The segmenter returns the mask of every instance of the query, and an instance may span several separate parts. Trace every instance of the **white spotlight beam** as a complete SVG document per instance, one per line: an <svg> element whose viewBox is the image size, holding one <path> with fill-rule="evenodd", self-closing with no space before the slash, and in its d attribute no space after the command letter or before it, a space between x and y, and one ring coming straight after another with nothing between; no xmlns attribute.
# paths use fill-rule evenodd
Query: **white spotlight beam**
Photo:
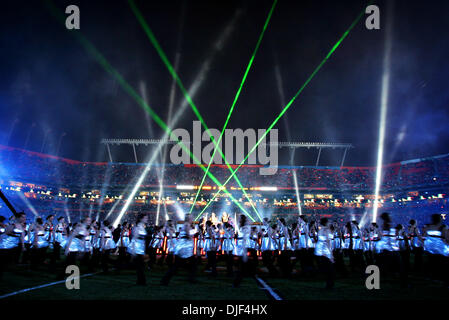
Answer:
<svg viewBox="0 0 449 320"><path fill-rule="evenodd" d="M375 199L373 205L373 214L372 218L373 222L376 222L378 213L379 199L380 187L382 179L382 168L384 148L385 133L387 109L388 109L388 100L390 76L390 67L391 45L391 31L393 14L392 16L392 2L389 2L388 7L388 11L389 11L386 30L383 69L381 99L381 109L379 129L379 138L378 145L377 162L375 186Z"/></svg>
<svg viewBox="0 0 449 320"><path fill-rule="evenodd" d="M296 172L297 171L293 170L293 177L295 188L295 190L297 198L297 203L298 211L299 215L302 215L302 210L300 202L299 188L298 185Z"/></svg>

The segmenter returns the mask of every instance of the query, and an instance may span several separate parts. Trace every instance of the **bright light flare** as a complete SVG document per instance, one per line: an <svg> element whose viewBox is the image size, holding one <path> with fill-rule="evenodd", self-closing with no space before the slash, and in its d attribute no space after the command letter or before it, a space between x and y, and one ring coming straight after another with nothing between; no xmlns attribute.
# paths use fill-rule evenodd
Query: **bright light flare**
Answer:
<svg viewBox="0 0 449 320"><path fill-rule="evenodd" d="M266 186L262 187L256 187L255 190L262 191L278 191L278 188L276 187L269 186Z"/></svg>
<svg viewBox="0 0 449 320"><path fill-rule="evenodd" d="M176 188L178 190L193 190L194 188L194 186L192 185L177 185Z"/></svg>

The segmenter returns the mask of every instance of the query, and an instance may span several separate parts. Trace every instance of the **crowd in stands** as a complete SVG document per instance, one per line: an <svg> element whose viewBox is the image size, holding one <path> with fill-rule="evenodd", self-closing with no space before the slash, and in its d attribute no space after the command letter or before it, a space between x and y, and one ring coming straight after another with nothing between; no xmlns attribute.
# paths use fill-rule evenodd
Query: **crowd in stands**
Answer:
<svg viewBox="0 0 449 320"><path fill-rule="evenodd" d="M135 184L136 179L145 171L145 165L141 164L82 162L50 156L18 149L0 146L0 185L6 186L11 181L41 185L53 191L53 195L63 188L73 193L93 189L103 190L106 185L108 191L115 190L117 194L126 194L125 187ZM288 193L294 198L294 175L296 174L300 193L313 192L321 192L347 194L372 193L374 188L376 167L279 167L276 175L264 176L259 174L259 166L242 166L238 172L239 181L244 187L273 186L278 187L278 192L267 196L270 201L258 205L266 212L293 215L298 213L298 206L274 206L274 199L282 193ZM384 165L383 170L383 178L381 189L383 193L397 193L408 190L417 190L421 188L437 188L445 190L449 183L449 155ZM105 216L111 209L114 203L102 202L101 199L65 198L38 196L27 197L28 205L14 191L8 194L19 208L33 207L42 216L55 213L67 214L77 217L88 214ZM181 193L172 188L176 185L199 185L204 173L202 169L193 165L188 166L167 164L166 166L154 165L147 175L142 184L145 188L157 190L162 173L164 177L164 185L172 187L168 192L172 192L171 197L176 199ZM419 222L425 215L446 209L446 199L438 200L437 206L427 200L416 202L383 204L392 212L407 212L407 216L414 216ZM366 210L365 203L360 206L349 205L335 206L328 203L323 204L319 202L302 206L303 213L307 215L345 216L346 215L362 216ZM148 199L142 203L133 203L127 212L131 216L143 212L156 213L157 205L149 203ZM224 166L212 166L210 171L220 181L225 181L231 172ZM222 210L223 200L210 207L209 212ZM177 210L174 206L166 206L168 214L176 214ZM227 187L239 187L235 181L231 180ZM230 212L238 211L237 207L231 203ZM204 185L215 185L208 177ZM190 208L189 204L177 203L186 206L186 211ZM124 200L117 208L122 208ZM5 206L0 207L0 211L5 210Z"/></svg>
<svg viewBox="0 0 449 320"><path fill-rule="evenodd" d="M100 188L104 185L121 188L133 183L145 170L145 164L103 163L79 162L6 147L0 147L0 179L14 179L25 182L71 188ZM275 175L260 175L258 166L242 166L239 170L237 175L242 185L246 187L273 186L283 189L291 189L295 187L293 174L296 174L299 189L342 191L372 191L375 184L376 167L279 167ZM396 191L405 187L439 186L449 183L449 155L446 156L386 165L383 169L383 178L381 187L383 191ZM159 186L160 179L164 176L164 185L200 185L204 172L199 166L169 165L154 165L148 173L143 182L143 186L150 187ZM224 166L212 166L209 171L220 181L226 181L231 172ZM228 186L238 187L237 182L232 178ZM205 185L215 185L208 176L205 181Z"/></svg>

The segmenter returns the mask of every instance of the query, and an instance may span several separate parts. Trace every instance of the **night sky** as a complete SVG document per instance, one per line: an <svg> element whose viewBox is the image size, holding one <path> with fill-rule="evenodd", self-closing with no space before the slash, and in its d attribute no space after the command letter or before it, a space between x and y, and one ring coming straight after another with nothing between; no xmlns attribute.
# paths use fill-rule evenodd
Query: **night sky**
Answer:
<svg viewBox="0 0 449 320"><path fill-rule="evenodd" d="M107 155L99 140L103 138L160 138L164 132L152 120L150 132L144 111L96 61L69 32L50 13L43 1L8 1L2 1L0 17L0 143L4 145L16 118L9 145L22 148L29 133L28 149L40 152L45 130L51 130L44 153L55 154L60 136L64 133L60 155L67 158L89 161L107 161ZM449 1L395 1L392 43L390 95L387 119L385 163L449 153ZM186 88L191 87L206 60L211 64L196 94L192 97L209 127L221 129L272 3L268 1L135 1L169 59L174 63L176 52L180 54L178 73ZM306 88L277 125L280 141L346 142L355 145L346 158L346 165L372 166L376 164L383 54L385 34L386 1L373 1L381 9L381 30L367 30L363 18ZM362 1L287 1L279 0L229 124L228 128L267 128L282 108L282 95L287 103L367 4ZM172 78L146 36L126 1L71 1L53 1L63 14L66 5L77 4L81 12L81 32L106 58L139 93L144 88L150 106L166 121ZM133 162L133 155L131 147L121 146L112 149L115 161ZM296 153L295 165L314 165L316 150ZM195 116L189 106L175 127L191 130ZM339 165L341 151L329 151L322 154L322 165ZM178 89L175 97L174 112L182 105L184 99ZM140 147L138 151L141 160L152 149ZM280 164L288 164L287 152L282 152ZM283 81L280 93L276 69Z"/></svg>

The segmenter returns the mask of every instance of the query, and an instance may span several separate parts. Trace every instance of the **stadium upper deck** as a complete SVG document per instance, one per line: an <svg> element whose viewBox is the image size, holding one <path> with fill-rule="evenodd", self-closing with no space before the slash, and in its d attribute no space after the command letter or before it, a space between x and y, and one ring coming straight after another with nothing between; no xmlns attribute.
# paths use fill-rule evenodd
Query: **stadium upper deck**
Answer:
<svg viewBox="0 0 449 320"><path fill-rule="evenodd" d="M2 184L6 184L10 181L43 185L50 188L63 187L76 189L81 188L100 188L105 185L111 188L121 189L130 184L134 183L136 178L143 172L146 164L124 163L82 162L24 150L10 147L0 146L0 180ZM333 192L349 191L356 192L371 192L374 187L375 167L319 167L305 166L291 167L281 166L275 175L269 176L259 175L258 166L247 165L241 167L238 172L238 176L243 186L249 188L260 186L274 186L281 190L294 190L293 171L297 174L299 190L317 190ZM449 154L432 157L406 161L385 165L383 169L384 175L381 188L382 192L393 192L403 190L435 187L440 188L449 184ZM155 164L141 185L146 188L158 188L160 172L164 169L164 188L174 188L178 185L199 185L203 174L202 170L195 165L165 165ZM221 165L213 165L211 169L212 174L223 182L229 175L228 169ZM208 177L205 182L205 186L215 186ZM227 186L237 188L236 184L232 179Z"/></svg>

